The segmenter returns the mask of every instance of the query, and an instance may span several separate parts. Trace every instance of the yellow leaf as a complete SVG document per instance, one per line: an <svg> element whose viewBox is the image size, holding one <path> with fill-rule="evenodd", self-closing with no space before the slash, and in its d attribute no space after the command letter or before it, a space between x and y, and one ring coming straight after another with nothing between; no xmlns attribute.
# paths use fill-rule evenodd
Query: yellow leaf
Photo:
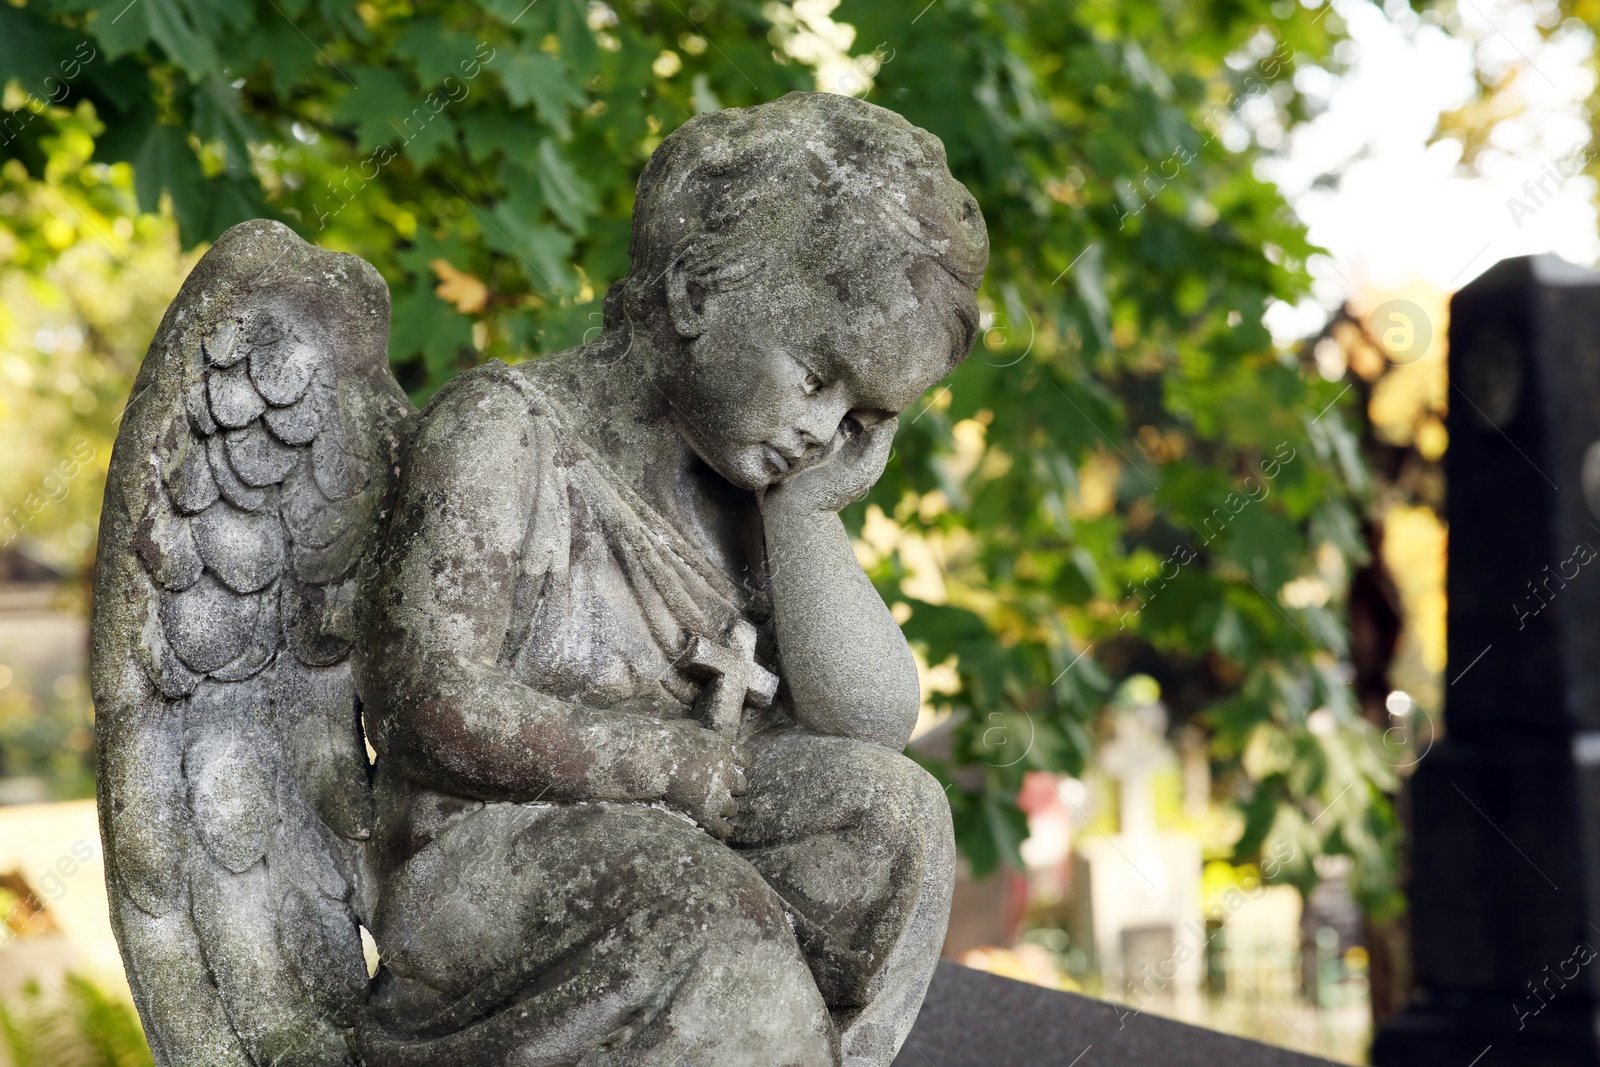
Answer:
<svg viewBox="0 0 1600 1067"><path fill-rule="evenodd" d="M485 283L474 275L457 269L443 258L437 258L429 262L440 282L435 291L438 296L464 314L472 314L482 311L488 300L489 291Z"/></svg>

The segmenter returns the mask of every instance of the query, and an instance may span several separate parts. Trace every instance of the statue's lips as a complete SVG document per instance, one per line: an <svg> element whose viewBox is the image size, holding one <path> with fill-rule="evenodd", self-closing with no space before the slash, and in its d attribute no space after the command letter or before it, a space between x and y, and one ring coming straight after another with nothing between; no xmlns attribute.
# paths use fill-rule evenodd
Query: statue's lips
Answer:
<svg viewBox="0 0 1600 1067"><path fill-rule="evenodd" d="M787 473L791 465L791 461L771 445L762 445L763 457L776 474L782 474Z"/></svg>

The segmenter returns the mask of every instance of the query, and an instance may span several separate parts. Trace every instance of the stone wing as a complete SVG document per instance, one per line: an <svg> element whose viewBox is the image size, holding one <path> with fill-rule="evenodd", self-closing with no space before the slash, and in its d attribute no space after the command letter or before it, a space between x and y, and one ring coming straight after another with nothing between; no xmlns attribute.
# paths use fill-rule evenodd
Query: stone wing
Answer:
<svg viewBox="0 0 1600 1067"><path fill-rule="evenodd" d="M280 224L256 220L228 230L198 264L167 312L145 359L111 461L96 567L92 667L97 723L100 815L115 929L157 1062L165 1067L327 1067L354 1063L346 1039L369 988L359 929L369 901L363 843L373 831L371 779L352 664L356 609L377 528L390 503L398 450L416 415L388 368L389 296L383 280L366 261L310 246Z"/></svg>

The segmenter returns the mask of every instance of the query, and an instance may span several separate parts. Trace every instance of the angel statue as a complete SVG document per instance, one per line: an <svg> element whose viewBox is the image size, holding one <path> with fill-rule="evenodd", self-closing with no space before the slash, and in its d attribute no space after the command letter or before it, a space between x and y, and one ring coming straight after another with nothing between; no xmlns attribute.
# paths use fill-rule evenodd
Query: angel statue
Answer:
<svg viewBox="0 0 1600 1067"><path fill-rule="evenodd" d="M941 142L887 110L839 95L799 94L694 118L660 144L638 183L627 276L605 294L603 333L573 350L511 366L495 361L458 376L417 413L388 369L388 289L363 259L316 249L276 222L245 222L224 234L187 279L150 346L111 462L95 581L93 672L98 721L99 804L115 930L157 1063L167 1067L822 1067L885 1067L917 1015L946 931L955 860L948 802L933 778L902 754L920 707L915 659L857 560L838 514L882 475L900 413L954 368L973 344L988 237L977 203L950 174Z"/></svg>

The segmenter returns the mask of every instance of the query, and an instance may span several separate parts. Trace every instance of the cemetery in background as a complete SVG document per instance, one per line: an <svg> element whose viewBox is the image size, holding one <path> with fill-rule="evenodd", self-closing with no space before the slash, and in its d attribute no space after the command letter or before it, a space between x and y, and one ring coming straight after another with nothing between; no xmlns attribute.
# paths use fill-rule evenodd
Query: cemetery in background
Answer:
<svg viewBox="0 0 1600 1067"><path fill-rule="evenodd" d="M1544 52L1506 41L1593 50L1593 6L1292 0L1102 0L1066 5L1009 0L714 3L452 0L423 11L392 3L240 3L223 16L187 0L29 1L0 6L0 56L0 743L0 1066L21 1067L17 1033L73 1053L47 1062L147 1063L108 929L93 806L93 714L84 673L90 566L105 468L131 380L161 312L210 238L244 216L282 217L309 240L372 258L394 291L396 371L418 399L466 365L551 351L585 338L624 259L632 180L661 137L693 114L813 87L865 97L935 131L985 210L994 247L979 347L954 378L908 412L884 483L849 514L860 557L918 649L926 704L911 751L948 783L964 860L945 954L973 967L1118 1003L1127 1020L1166 1015L1345 1063L1366 1063L1374 1033L1428 1033L1408 1004L1432 982L1434 1004L1515 1024L1580 1019L1589 992L1521 989L1574 957L1528 924L1442 952L1454 923L1495 927L1554 882L1587 885L1584 871L1545 863L1582 837L1579 802L1523 811L1513 794L1528 781L1564 783L1595 758L1560 712L1586 699L1576 634L1596 583L1578 523L1600 467L1553 457L1587 425L1555 399L1600 407L1600 382L1503 381L1490 358L1461 381L1447 372L1448 297L1511 252L1500 231L1527 234L1594 171L1589 154L1569 149L1497 218L1461 218L1486 245L1452 280L1375 282L1318 255L1294 209L1338 189L1361 144L1295 189L1270 177L1359 63L1358 28L1378 23L1424 50L1458 45L1474 89L1415 138L1457 150L1464 173L1539 155L1507 134L1537 95ZM1445 576L1446 477L1462 417L1485 435L1452 480L1483 478L1483 570ZM1525 277L1498 306L1502 362L1556 358L1533 323L1551 295ZM1445 700L1483 683L1463 744L1445 746ZM1445 625L1447 607L1506 625L1466 648ZM1479 1067L1525 1062L1505 1039L1474 1034L1460 1067L1497 1045ZM1550 714L1528 714L1535 743L1495 709L1539 693ZM1485 962L1461 988L1440 984L1475 954ZM1426 852L1428 819L1462 849Z"/></svg>

